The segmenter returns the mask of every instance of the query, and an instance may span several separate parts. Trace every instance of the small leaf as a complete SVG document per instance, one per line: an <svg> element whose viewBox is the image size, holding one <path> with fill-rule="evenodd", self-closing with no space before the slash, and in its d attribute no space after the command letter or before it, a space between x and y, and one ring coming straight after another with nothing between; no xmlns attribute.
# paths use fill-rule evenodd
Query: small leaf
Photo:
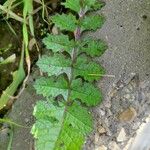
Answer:
<svg viewBox="0 0 150 150"><path fill-rule="evenodd" d="M67 58L65 58L63 54L59 54L57 53L50 57L46 56L41 56L43 57L39 59L37 63L37 64L41 70L41 71L46 72L47 72L49 76L55 75L58 76L63 73L66 73L70 79L71 73L71 59Z"/></svg>
<svg viewBox="0 0 150 150"><path fill-rule="evenodd" d="M89 61L86 56L80 56L77 60L76 64L74 66L74 72L75 76L80 76L84 78L86 80L91 81L100 79L100 76L91 76L91 74L99 74L103 75L105 72L103 68L98 64L94 62Z"/></svg>
<svg viewBox="0 0 150 150"><path fill-rule="evenodd" d="M81 8L80 5L80 0L65 0L67 1L61 4L65 6L65 8L69 8L74 11L78 13L79 13Z"/></svg>
<svg viewBox="0 0 150 150"><path fill-rule="evenodd" d="M65 8L68 8L78 13L78 14L82 12L80 11L83 11L85 13L93 9L96 10L102 8L104 5L105 4L96 0L86 0L82 1L78 0L65 0L67 1L61 4L65 6Z"/></svg>
<svg viewBox="0 0 150 150"><path fill-rule="evenodd" d="M96 56L100 56L104 53L107 48L107 45L105 44L106 43L100 40L93 40L89 38L87 38L83 40L80 45L80 51L83 52L84 52L92 57Z"/></svg>
<svg viewBox="0 0 150 150"><path fill-rule="evenodd" d="M77 99L81 100L81 102L86 104L88 106L96 106L101 101L102 97L99 89L94 87L92 84L88 83L85 82L83 85L80 79L75 79L77 80L73 80L71 88L72 88L71 96L71 100L72 98L73 100Z"/></svg>
<svg viewBox="0 0 150 150"><path fill-rule="evenodd" d="M72 40L70 41L68 36L66 35L60 34L62 35L56 35L48 34L47 37L46 36L43 40L43 43L46 45L47 49L50 49L54 52L59 52L66 51L70 53L72 50L73 45L74 47L74 42Z"/></svg>
<svg viewBox="0 0 150 150"><path fill-rule="evenodd" d="M89 8L93 6L96 2L98 0L84 0L84 2L83 2L85 6L87 6Z"/></svg>
<svg viewBox="0 0 150 150"><path fill-rule="evenodd" d="M65 100L67 100L68 94L68 84L66 80L65 81L64 77L60 76L62 77L59 77L56 81L55 79L51 77L52 78L45 78L43 77L39 79L37 79L34 85L35 88L37 93L40 94L41 94L46 97L54 97L54 98L59 95L62 95L63 96Z"/></svg>
<svg viewBox="0 0 150 150"><path fill-rule="evenodd" d="M90 16L86 17L81 21L81 25L82 31L87 30L96 30L96 29L101 27L103 25L104 21L104 17L97 15L93 16Z"/></svg>
<svg viewBox="0 0 150 150"><path fill-rule="evenodd" d="M105 4L106 3L97 1L92 7L94 10L98 10L105 6Z"/></svg>
<svg viewBox="0 0 150 150"><path fill-rule="evenodd" d="M66 15L68 14L64 14L60 15L58 14L54 16L51 18L51 19L54 24L62 30L65 30L74 32L77 26L76 23L77 25L77 21L75 16L71 14Z"/></svg>

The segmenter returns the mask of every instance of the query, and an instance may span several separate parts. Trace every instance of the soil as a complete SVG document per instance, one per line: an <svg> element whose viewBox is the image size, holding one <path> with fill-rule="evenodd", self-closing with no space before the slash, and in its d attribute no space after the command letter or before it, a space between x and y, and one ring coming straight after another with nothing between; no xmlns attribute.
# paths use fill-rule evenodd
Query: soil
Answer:
<svg viewBox="0 0 150 150"><path fill-rule="evenodd" d="M93 133L89 136L83 149L88 150L118 150L122 149L133 150L137 150L130 147L131 145L130 140L135 138L137 132L150 113L148 108L150 104L150 63L150 50L149 52L150 44L150 0L145 0L105 0L106 4L102 10L96 13L102 14L106 17L106 21L102 28L96 31L95 33L91 32L88 33L84 36L92 36L97 39L103 39L108 44L108 48L102 57L96 59L106 70L108 75L114 75L114 78L105 77L97 84L102 91L104 96L103 101L100 105L92 109L95 125ZM13 121L24 126L31 127L34 121L32 114L35 103L41 98L36 95L33 85L34 79L39 76L38 70L36 67L32 72L26 88L20 98L16 101L8 115ZM30 133L30 128L22 128L14 127L14 133L12 145L12 150L32 150L34 144L33 139ZM5 125L2 132L0 132L0 149L5 150L9 139L9 128ZM144 150L142 146L139 150Z"/></svg>

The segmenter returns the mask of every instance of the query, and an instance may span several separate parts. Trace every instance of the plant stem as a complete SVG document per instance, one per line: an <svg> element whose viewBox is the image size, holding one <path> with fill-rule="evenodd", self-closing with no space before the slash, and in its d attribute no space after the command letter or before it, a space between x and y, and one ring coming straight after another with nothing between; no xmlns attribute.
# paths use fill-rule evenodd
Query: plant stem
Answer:
<svg viewBox="0 0 150 150"><path fill-rule="evenodd" d="M71 74L69 82L69 86L68 95L67 104L71 104L70 103L72 104L73 101L70 99L71 93L71 86L73 79L74 75L72 74L74 74L74 70L73 66L76 61L78 53L78 49L79 51L78 47L74 47L72 51L72 57L71 70ZM81 29L79 25L75 30L74 33L74 38L75 42L78 42L80 40L81 36ZM81 10L79 14L79 20L80 20L84 17L85 13L81 13L81 12L85 12Z"/></svg>

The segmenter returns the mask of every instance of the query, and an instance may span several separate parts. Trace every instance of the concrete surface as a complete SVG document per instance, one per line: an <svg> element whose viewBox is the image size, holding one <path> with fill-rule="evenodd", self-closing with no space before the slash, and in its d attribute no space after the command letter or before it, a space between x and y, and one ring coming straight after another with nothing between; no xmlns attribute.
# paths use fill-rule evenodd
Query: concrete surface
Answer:
<svg viewBox="0 0 150 150"><path fill-rule="evenodd" d="M128 74L132 72L140 74L140 80L150 80L150 0L105 0L106 4L102 11L98 12L106 17L106 21L102 28L96 32L91 34L94 38L103 39L107 42L109 48L105 53L99 60L102 65L106 68L108 74L112 74L116 76L116 79L109 78L105 78L100 84L104 93L107 95L108 87L112 85L113 81L119 78L120 74L124 73Z"/></svg>
<svg viewBox="0 0 150 150"><path fill-rule="evenodd" d="M103 92L104 98L103 102L100 106L93 110L93 116L95 117L96 123L100 121L101 123L101 117L103 108L109 103L109 93L113 86L113 83L119 80L122 75L125 77L132 73L136 73L139 74L139 78L140 82L144 81L146 82L150 81L150 0L104 0L106 4L104 8L100 11L96 13L102 14L106 17L106 21L102 28L93 33L93 32L88 33L87 36L92 36L97 39L103 39L108 44L108 48L102 57L97 59L104 67L109 75L115 75L115 78L110 78L106 77L101 80L98 85ZM101 136L97 136L96 129L95 130L96 132L92 135L87 143L87 147L84 148L87 150L92 150L100 148L105 146L101 145L100 144L98 148L95 143L103 143ZM108 142L106 147L110 150L115 150L112 148L108 148ZM103 135L103 137L107 140L107 135ZM140 150L145 150L143 149L137 149ZM150 135L150 130L148 131Z"/></svg>

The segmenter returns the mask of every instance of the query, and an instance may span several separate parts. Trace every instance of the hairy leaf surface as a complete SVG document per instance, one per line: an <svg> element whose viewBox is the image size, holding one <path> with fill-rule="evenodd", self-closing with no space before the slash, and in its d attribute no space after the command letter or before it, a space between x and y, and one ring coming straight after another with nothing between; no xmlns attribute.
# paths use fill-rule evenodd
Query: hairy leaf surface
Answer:
<svg viewBox="0 0 150 150"><path fill-rule="evenodd" d="M68 36L66 35L60 34L62 35L57 35L47 34L47 38L46 36L43 40L44 45L45 44L47 49L50 49L54 52L60 52L67 51L69 53L71 52L73 45L74 47L74 42L72 40L70 41Z"/></svg>
<svg viewBox="0 0 150 150"><path fill-rule="evenodd" d="M86 80L89 81L97 80L100 79L100 76L94 76L94 74L99 74L103 75L105 72L103 68L98 64L92 61L85 56L80 56L77 60L77 61L74 65L74 76L77 77L75 76L80 76Z"/></svg>
<svg viewBox="0 0 150 150"><path fill-rule="evenodd" d="M81 27L83 31L86 30L95 30L103 25L104 21L104 17L97 15L93 16L88 16L84 18L81 22Z"/></svg>
<svg viewBox="0 0 150 150"><path fill-rule="evenodd" d="M83 144L84 144L85 138L85 136L91 132L93 126L92 119L91 115L89 113L86 108L80 106L79 104L75 103L72 106L67 108L66 110L67 110L64 122L63 127L57 142L56 145L56 150L65 150L63 149L70 150L79 150L81 149Z"/></svg>
<svg viewBox="0 0 150 150"><path fill-rule="evenodd" d="M88 83L85 82L84 85L80 79L76 79L78 80L74 80L71 87L72 87L71 97L74 101L74 99L78 99L80 100L88 106L94 106L98 104L98 102L99 104L102 98L101 94L98 88L95 88L92 84Z"/></svg>
<svg viewBox="0 0 150 150"><path fill-rule="evenodd" d="M71 9L70 14L68 10L66 12L69 14L57 14L51 17L52 23L61 30L63 34L57 35L48 34L43 40L43 42L47 48L51 50L50 56L46 55L42 56L38 61L37 64L42 72L46 75L45 73L47 73L49 77L43 77L37 79L34 85L36 90L37 94L40 94L46 98L46 100L40 101L35 106L33 115L35 116L36 120L31 131L35 138L35 150L81 150L85 141L87 135L92 131L93 123L91 115L87 109L87 108L91 106L95 106L101 102L102 98L100 90L96 87L95 88L94 82L98 80L105 72L104 70L98 63L94 62L93 56L98 56L102 55L104 51L107 47L102 41L98 40L93 40L89 38L81 38L83 31L90 30L95 30L100 27L101 27L104 21L104 17L97 15L90 16L86 16L87 12L100 8L103 4L96 0L67 0L61 4L67 8Z"/></svg>
<svg viewBox="0 0 150 150"><path fill-rule="evenodd" d="M54 76L59 76L61 74L66 73L69 79L70 79L71 75L72 66L71 65L71 60L70 58L66 58L64 55L60 54L53 54L55 55L50 57L46 56L41 56L43 57L38 60L37 64L41 70L42 71L48 73L49 76L56 75ZM91 74L99 74L103 75L104 73L104 69L98 64L94 62L90 62L91 60L92 59L88 59L86 56L82 56L78 58L76 62L73 66L74 72L73 76L75 77L80 76L84 78L86 80L91 81L95 80L100 79L100 76L95 76Z"/></svg>
<svg viewBox="0 0 150 150"><path fill-rule="evenodd" d="M51 18L53 23L56 23L54 24L62 30L73 31L71 32L75 31L75 30L77 26L76 23L77 25L77 21L75 16L71 14L62 14L60 15L58 14L56 15Z"/></svg>
<svg viewBox="0 0 150 150"><path fill-rule="evenodd" d="M37 64L41 70L41 71L46 72L47 72L49 76L55 75L57 76L63 73L66 73L68 76L69 78L71 75L71 59L64 57L64 55L60 54L53 54L55 55L50 57L48 56L42 56L42 58L38 60Z"/></svg>
<svg viewBox="0 0 150 150"><path fill-rule="evenodd" d="M35 84L34 85L35 88L38 94L41 94L46 97L55 97L59 95L62 95L63 96L65 100L67 100L68 94L68 84L66 80L62 77L58 78L56 83L56 79L52 78L53 77L49 78L42 77L42 78L36 80Z"/></svg>
<svg viewBox="0 0 150 150"><path fill-rule="evenodd" d="M63 149L70 150L74 149L76 150L80 150L84 142L85 138L86 135L91 132L93 124L92 123L92 118L90 114L87 110L86 108L82 107L77 103L73 103L72 107L64 106L59 107L53 105L48 102L44 101L39 101L36 106L34 110L34 116L35 116L37 120L32 129L32 133L36 139L36 150L65 150ZM52 136L53 134L53 138L51 138Z"/></svg>
<svg viewBox="0 0 150 150"><path fill-rule="evenodd" d="M65 7L70 9L78 13L81 13L81 11L87 12L88 11L93 9L91 8L96 9L100 9L104 4L100 2L99 2L96 0L84 0L83 2L80 0L65 0L67 1L61 4L65 6Z"/></svg>
<svg viewBox="0 0 150 150"><path fill-rule="evenodd" d="M92 40L91 38L87 38L85 39L84 39L80 45L80 51L83 52L84 52L89 55L93 57L96 56L100 56L104 53L107 48L107 45L105 44L106 43L100 40Z"/></svg>
<svg viewBox="0 0 150 150"><path fill-rule="evenodd" d="M36 140L35 142L36 150L52 150L55 148L55 144L57 140L59 137L60 132L62 128L62 124L63 120L64 110L65 110L63 106L59 107L55 106L49 102L42 100L44 101L41 101L37 102L36 106L35 106L33 114L36 118L37 119L35 124L33 126L31 132Z"/></svg>
<svg viewBox="0 0 150 150"><path fill-rule="evenodd" d="M74 11L78 13L79 13L81 8L80 4L80 0L65 0L67 1L61 4L63 5L67 8L69 8Z"/></svg>
<svg viewBox="0 0 150 150"><path fill-rule="evenodd" d="M62 95L66 101L68 97L68 94L69 90L67 81L62 77L60 77L57 79L57 83L53 78L46 78L42 77L44 78L37 79L35 84L34 86L38 94L41 94L46 97L54 97L54 98L59 95ZM99 91L99 89L95 88L92 84L88 83L82 83L80 79L76 79L78 80L73 80L73 82L71 86L71 96L69 99L73 100L78 99L80 100L88 106L94 106L100 102L101 100L101 94Z"/></svg>

